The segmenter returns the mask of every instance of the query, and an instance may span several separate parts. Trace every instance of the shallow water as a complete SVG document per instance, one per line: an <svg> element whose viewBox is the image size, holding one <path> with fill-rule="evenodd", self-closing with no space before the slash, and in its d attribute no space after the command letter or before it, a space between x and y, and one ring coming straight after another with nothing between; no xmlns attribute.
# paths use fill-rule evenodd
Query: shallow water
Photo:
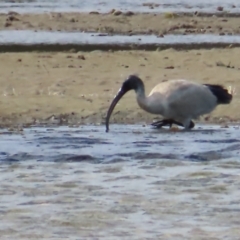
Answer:
<svg viewBox="0 0 240 240"><path fill-rule="evenodd" d="M139 239L239 239L240 194L239 190L240 178L239 141L240 131L238 127L222 128L218 126L197 125L195 130L187 132L183 131L172 132L167 129L157 130L139 125L117 125L111 124L109 133L105 133L105 126L84 126L76 128L63 127L43 128L30 128L19 134L1 130L0 141L1 148L0 153L0 192L1 196L0 209L1 224L0 229L1 239Z"/></svg>
<svg viewBox="0 0 240 240"><path fill-rule="evenodd" d="M222 128L219 126L200 126L196 129L188 132L170 132L166 129L161 130L151 129L136 125L131 126L119 125L111 125L110 133L105 133L104 126L85 126L77 128L62 127L56 128L30 128L25 129L23 134L10 134L7 132L1 134L1 147L0 158L3 162L14 161L37 160L35 161L78 162L86 161L93 163L109 163L118 161L122 161L152 159L161 159L203 161L230 158L238 156L240 147L240 131L238 127Z"/></svg>
<svg viewBox="0 0 240 240"><path fill-rule="evenodd" d="M238 0L173 0L157 0L153 1L145 0L114 0L116 1L108 0L99 1L97 0L70 0L72 1L64 0L39 0L35 1L31 0L29 1L11 2L6 0L0 2L0 12L16 11L20 13L29 13L54 12L74 12L78 11L85 12L93 11L106 12L110 11L112 9L116 9L125 11L146 12L192 12L196 11L207 12L216 12L217 7L220 6L224 7L224 10L230 12L240 12L240 4ZM153 8L143 5L150 2L155 4Z"/></svg>
<svg viewBox="0 0 240 240"><path fill-rule="evenodd" d="M0 229L1 239L126 239L194 239L239 239L240 195L239 191L240 177L239 172L240 166L239 153L240 145L239 141L240 131L238 127L221 128L220 126L210 126L197 125L195 130L187 132L183 131L172 132L167 129L157 130L139 125L117 125L111 124L109 133L105 133L105 126L84 126L76 128L63 127L51 128L29 128L18 134L1 130L0 141L1 148L0 153L1 162L0 167L0 192L1 196L0 209L1 224Z"/></svg>
<svg viewBox="0 0 240 240"><path fill-rule="evenodd" d="M240 35L225 35L223 36L207 34L171 35L172 34L167 35L162 38L155 35L134 35L130 36L122 35L114 35L112 36L104 34L96 33L72 32L59 32L37 31L37 32L29 30L9 30L5 31L0 31L0 44L45 44L99 44L129 44L133 43L144 44L170 44L168 45L180 43L186 44L197 43L210 43L214 44L221 43L240 43Z"/></svg>

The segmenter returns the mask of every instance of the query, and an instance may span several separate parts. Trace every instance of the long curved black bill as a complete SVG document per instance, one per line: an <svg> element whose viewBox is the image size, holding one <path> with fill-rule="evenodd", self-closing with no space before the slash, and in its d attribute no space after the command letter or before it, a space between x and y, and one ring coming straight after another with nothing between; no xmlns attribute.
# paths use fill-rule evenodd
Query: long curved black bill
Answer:
<svg viewBox="0 0 240 240"><path fill-rule="evenodd" d="M118 102L126 92L125 92L120 89L118 93L113 100L108 110L106 120L106 132L110 131L109 130L109 120L112 113L115 107Z"/></svg>

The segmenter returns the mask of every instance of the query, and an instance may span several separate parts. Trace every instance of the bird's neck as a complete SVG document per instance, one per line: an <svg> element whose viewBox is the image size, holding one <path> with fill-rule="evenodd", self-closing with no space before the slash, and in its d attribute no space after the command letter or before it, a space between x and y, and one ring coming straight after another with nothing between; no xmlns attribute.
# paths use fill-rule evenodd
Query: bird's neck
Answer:
<svg viewBox="0 0 240 240"><path fill-rule="evenodd" d="M138 91L137 94L137 101L139 106L144 110L150 113L155 114L159 114L163 115L165 111L164 112L164 107L162 103L161 95L158 96L158 98L154 98L154 96L148 96L147 98L144 91Z"/></svg>
<svg viewBox="0 0 240 240"><path fill-rule="evenodd" d="M150 113L153 113L150 102L149 103L149 98L147 97L146 96L144 91L138 91L137 94L137 101L139 106L144 110Z"/></svg>

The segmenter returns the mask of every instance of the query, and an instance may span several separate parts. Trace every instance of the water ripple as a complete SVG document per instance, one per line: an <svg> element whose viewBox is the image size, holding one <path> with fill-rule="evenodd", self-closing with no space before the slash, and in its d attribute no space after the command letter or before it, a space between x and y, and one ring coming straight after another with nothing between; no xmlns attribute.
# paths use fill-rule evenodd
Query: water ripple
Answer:
<svg viewBox="0 0 240 240"><path fill-rule="evenodd" d="M232 127L224 129L214 125L202 126L198 129L189 132L181 131L174 133L166 129L161 130L157 130L136 125L120 126L122 125L112 125L113 130L108 133L104 133L104 126L84 126L80 128L74 128L62 127L54 128L50 131L43 128L33 128L25 129L23 136L19 135L1 135L0 143L1 145L0 160L7 162L34 160L40 161L69 162L79 162L106 163L122 161L141 160L158 160L165 159L174 160L207 161L224 159L228 158L239 157L239 148L240 150L239 139L240 131ZM133 133L138 129L141 129L138 135ZM211 135L205 133L211 131Z"/></svg>

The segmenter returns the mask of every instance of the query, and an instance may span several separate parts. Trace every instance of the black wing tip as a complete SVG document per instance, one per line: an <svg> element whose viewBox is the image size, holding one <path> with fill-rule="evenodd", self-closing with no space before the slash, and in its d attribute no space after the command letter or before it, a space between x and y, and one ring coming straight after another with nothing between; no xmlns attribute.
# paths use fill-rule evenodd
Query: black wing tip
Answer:
<svg viewBox="0 0 240 240"><path fill-rule="evenodd" d="M203 84L208 87L211 92L216 96L218 104L229 104L232 100L232 96L233 98L232 94L230 94L226 88L221 85L207 84Z"/></svg>

